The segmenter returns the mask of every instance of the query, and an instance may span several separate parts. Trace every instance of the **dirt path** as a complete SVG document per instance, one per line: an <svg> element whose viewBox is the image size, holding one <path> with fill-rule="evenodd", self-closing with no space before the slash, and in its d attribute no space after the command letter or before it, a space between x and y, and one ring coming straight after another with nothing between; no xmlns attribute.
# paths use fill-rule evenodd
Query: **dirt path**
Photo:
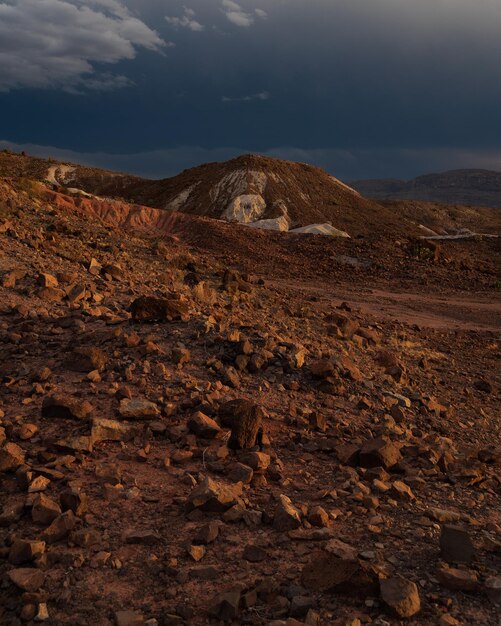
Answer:
<svg viewBox="0 0 501 626"><path fill-rule="evenodd" d="M482 331L501 333L501 298L494 302L492 297L489 300L459 293L455 296L438 296L433 294L401 292L344 285L315 284L294 280L274 279L267 282L278 288L289 288L302 293L305 297L316 296L336 307L345 301L367 314L383 319L395 319L404 323L439 329L443 328Z"/></svg>

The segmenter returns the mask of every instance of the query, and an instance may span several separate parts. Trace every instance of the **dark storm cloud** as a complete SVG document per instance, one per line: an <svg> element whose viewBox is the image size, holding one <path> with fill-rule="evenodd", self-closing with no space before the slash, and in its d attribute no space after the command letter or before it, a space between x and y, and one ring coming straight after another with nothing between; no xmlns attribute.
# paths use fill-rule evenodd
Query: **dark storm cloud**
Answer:
<svg viewBox="0 0 501 626"><path fill-rule="evenodd" d="M215 155L231 156L240 151L255 151L313 161L344 177L383 176L409 176L432 170L460 166L499 167L501 117L498 113L501 106L501 2L497 0L233 0L93 0L0 0L0 10L17 8L16 33L50 40L50 24L39 34L34 11L74 4L70 13L70 32L82 33L80 13L85 9L95 15L96 24L109 19L114 36L110 42L101 41L99 29L87 29L99 54L91 58L83 40L56 39L47 60L39 53L39 73L29 46L24 55L0 33L0 54L11 55L1 64L0 81L12 87L58 85L63 88L86 80L86 96L71 96L60 92L23 89L0 95L0 111L12 120L2 137L22 144L55 145L78 153L125 154L126 168L157 175L177 158L181 167Z"/></svg>

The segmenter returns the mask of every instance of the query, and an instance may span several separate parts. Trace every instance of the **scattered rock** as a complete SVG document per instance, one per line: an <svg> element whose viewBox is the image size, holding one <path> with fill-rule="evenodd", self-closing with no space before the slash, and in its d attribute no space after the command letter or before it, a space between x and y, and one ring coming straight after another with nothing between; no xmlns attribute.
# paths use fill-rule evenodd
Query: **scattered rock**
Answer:
<svg viewBox="0 0 501 626"><path fill-rule="evenodd" d="M72 419L87 420L93 411L93 406L86 400L80 399L73 396L68 396L60 394L57 394L45 397L42 405L42 417L60 419Z"/></svg>
<svg viewBox="0 0 501 626"><path fill-rule="evenodd" d="M380 579L380 591L382 600L401 618L407 618L411 617L420 611L421 606L419 593L416 584L401 576L397 576L386 579Z"/></svg>
<svg viewBox="0 0 501 626"><path fill-rule="evenodd" d="M157 405L153 402L141 399L133 399L123 398L120 402L119 411L121 418L128 420L147 420L156 418L160 415L160 411Z"/></svg>
<svg viewBox="0 0 501 626"><path fill-rule="evenodd" d="M238 503L242 492L242 484L238 483L229 485L219 482L207 477L200 484L196 486L188 497L187 508L187 512L197 509L207 512L223 512Z"/></svg>
<svg viewBox="0 0 501 626"><path fill-rule="evenodd" d="M463 528L457 526L445 525L441 528L440 545L441 556L445 561L455 563L464 563L469 564L473 560L475 553L474 547L468 532Z"/></svg>
<svg viewBox="0 0 501 626"><path fill-rule="evenodd" d="M301 526L301 515L298 509L293 505L291 499L284 495L280 495L277 507L275 511L273 526L277 530L283 532L295 529Z"/></svg>
<svg viewBox="0 0 501 626"><path fill-rule="evenodd" d="M219 414L222 424L232 430L228 444L229 449L247 449L252 448L259 443L262 426L263 411L258 405L248 400L238 399L223 404L220 409Z"/></svg>

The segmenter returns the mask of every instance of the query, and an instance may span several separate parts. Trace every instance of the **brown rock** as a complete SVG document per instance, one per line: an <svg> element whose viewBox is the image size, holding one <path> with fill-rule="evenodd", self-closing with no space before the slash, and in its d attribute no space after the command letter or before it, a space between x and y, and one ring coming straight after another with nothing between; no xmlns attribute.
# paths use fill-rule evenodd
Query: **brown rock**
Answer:
<svg viewBox="0 0 501 626"><path fill-rule="evenodd" d="M78 489L67 489L60 494L60 499L61 507L63 511L71 510L75 515L80 517L87 512L88 502L87 495Z"/></svg>
<svg viewBox="0 0 501 626"><path fill-rule="evenodd" d="M123 539L126 543L130 544L153 545L158 544L161 540L161 536L156 532L152 530L146 529L148 530L130 530L126 531L123 535Z"/></svg>
<svg viewBox="0 0 501 626"><path fill-rule="evenodd" d="M191 355L189 350L186 348L176 347L178 348L173 348L171 355L173 362L179 366L181 366L190 362Z"/></svg>
<svg viewBox="0 0 501 626"><path fill-rule="evenodd" d="M251 467L248 466L241 463L234 463L230 468L227 475L229 479L233 482L241 482L245 484L249 484L252 480L254 473Z"/></svg>
<svg viewBox="0 0 501 626"><path fill-rule="evenodd" d="M316 592L328 591L346 593L353 593L368 592L375 588L378 582L378 578L365 563L354 560L344 559L323 551L318 551L312 555L311 559L303 568L301 582L306 588Z"/></svg>
<svg viewBox="0 0 501 626"><path fill-rule="evenodd" d="M20 568L18 569L10 570L7 574L10 579L17 587L26 592L31 593L37 592L44 584L45 576L41 570L32 568Z"/></svg>
<svg viewBox="0 0 501 626"><path fill-rule="evenodd" d="M45 273L41 273L38 278L37 281L38 285L42 287L58 287L59 283L56 277L50 274Z"/></svg>
<svg viewBox="0 0 501 626"><path fill-rule="evenodd" d="M33 521L37 524L48 525L52 523L61 513L61 509L59 505L48 497L42 494L40 494L34 499L31 513Z"/></svg>
<svg viewBox="0 0 501 626"><path fill-rule="evenodd" d="M187 302L181 299L169 298L159 298L143 296L135 300L130 306L130 310L133 320L145 322L158 322L178 320L180 319L185 320L189 318L189 307Z"/></svg>
<svg viewBox="0 0 501 626"><path fill-rule="evenodd" d="M299 510L293 505L291 499L284 495L280 495L278 504L275 513L273 527L277 530L283 532L296 529L301 525L301 516Z"/></svg>
<svg viewBox="0 0 501 626"><path fill-rule="evenodd" d="M16 469L24 463L24 451L18 445L11 442L9 442L0 447L0 472L12 471Z"/></svg>
<svg viewBox="0 0 501 626"><path fill-rule="evenodd" d="M266 470L270 465L271 459L269 455L261 452L255 452L247 451L242 453L238 455L239 460L245 465L251 467L253 471L258 472L262 472Z"/></svg>
<svg viewBox="0 0 501 626"><path fill-rule="evenodd" d="M241 592L237 590L224 593L219 595L210 602L208 609L209 615L225 622L230 622L238 618L239 614L241 598Z"/></svg>
<svg viewBox="0 0 501 626"><path fill-rule="evenodd" d="M391 494L394 498L404 500L411 501L415 499L415 496L409 486L401 481L397 480L392 483L391 490Z"/></svg>
<svg viewBox="0 0 501 626"><path fill-rule="evenodd" d="M312 526L321 527L325 527L329 526L329 516L327 512L323 508L319 506L315 506L311 508L308 514L308 520Z"/></svg>
<svg viewBox="0 0 501 626"><path fill-rule="evenodd" d="M440 567L437 570L437 577L441 585L451 590L464 591L475 591L478 586L478 575L474 572L470 570L462 570L454 568Z"/></svg>
<svg viewBox="0 0 501 626"><path fill-rule="evenodd" d="M205 555L206 551L206 548L202 545L190 545L187 549L188 554L192 557L193 560L197 562L201 560Z"/></svg>
<svg viewBox="0 0 501 626"><path fill-rule="evenodd" d="M403 618L411 617L420 611L421 606L419 592L415 583L401 576L394 577L380 580L380 589L382 600L395 612L398 617Z"/></svg>
<svg viewBox="0 0 501 626"><path fill-rule="evenodd" d="M115 620L116 626L143 626L144 622L145 622L144 618L141 614L131 611L115 611Z"/></svg>
<svg viewBox="0 0 501 626"><path fill-rule="evenodd" d="M215 541L219 535L220 526L216 521L212 521L201 528L196 535L193 541L193 544L198 545L207 545Z"/></svg>
<svg viewBox="0 0 501 626"><path fill-rule="evenodd" d="M90 346L86 346L84 347L76 348L68 359L67 362L67 367L72 371L87 373L95 371L102 371L105 369L107 362L107 355L102 349Z"/></svg>
<svg viewBox="0 0 501 626"><path fill-rule="evenodd" d="M128 442L134 438L138 431L137 427L120 422L116 420L112 420L104 418L94 418L92 422L91 438L94 442L105 441L119 441Z"/></svg>
<svg viewBox="0 0 501 626"><path fill-rule="evenodd" d="M485 582L485 591L487 595L492 602L496 604L501 604L501 576L487 578Z"/></svg>
<svg viewBox="0 0 501 626"><path fill-rule="evenodd" d="M228 447L235 450L252 448L258 443L262 432L262 425L263 411L258 405L248 400L242 399L237 399L223 404L220 408L219 413L221 423L225 426L231 428L231 433Z"/></svg>
<svg viewBox="0 0 501 626"><path fill-rule="evenodd" d="M208 512L224 512L239 502L239 499L242 494L242 487L241 483L229 485L219 482L207 477L200 484L196 486L188 497L187 508L187 512L197 509Z"/></svg>
<svg viewBox="0 0 501 626"><path fill-rule="evenodd" d="M221 429L215 421L203 413L199 411L188 420L188 427L193 433L202 438L209 439L215 438L221 433Z"/></svg>
<svg viewBox="0 0 501 626"><path fill-rule="evenodd" d="M17 539L13 543L9 552L9 562L14 565L21 565L32 561L45 552L45 542L39 541L34 541Z"/></svg>
<svg viewBox="0 0 501 626"><path fill-rule="evenodd" d="M255 545L250 544L245 547L243 554L243 559L249 562L256 563L263 562L269 558L267 553L265 549Z"/></svg>
<svg viewBox="0 0 501 626"><path fill-rule="evenodd" d="M382 467L386 469L390 468L397 464L401 459L400 448L399 444L393 442L388 438L384 436L367 441L360 450L360 466L367 468Z"/></svg>
<svg viewBox="0 0 501 626"><path fill-rule="evenodd" d="M468 564L474 559L475 551L470 536L466 530L458 526L444 525L441 530L440 543L440 549L442 558L448 562L464 563Z"/></svg>
<svg viewBox="0 0 501 626"><path fill-rule="evenodd" d="M334 374L336 370L335 365L333 361L329 359L324 359L313 362L310 366L311 374L315 377L324 379L329 377Z"/></svg>
<svg viewBox="0 0 501 626"><path fill-rule="evenodd" d="M49 418L74 419L86 420L93 411L92 405L86 400L60 394L56 394L44 398L42 405L42 417Z"/></svg>
<svg viewBox="0 0 501 626"><path fill-rule="evenodd" d="M141 399L131 399L125 398L120 401L119 411L122 418L130 420L154 419L160 415L160 411L157 405L153 402Z"/></svg>
<svg viewBox="0 0 501 626"><path fill-rule="evenodd" d="M44 541L49 544L55 543L67 537L68 535L75 526L77 522L77 519L72 511L67 511L54 520L49 527L44 530L41 536Z"/></svg>

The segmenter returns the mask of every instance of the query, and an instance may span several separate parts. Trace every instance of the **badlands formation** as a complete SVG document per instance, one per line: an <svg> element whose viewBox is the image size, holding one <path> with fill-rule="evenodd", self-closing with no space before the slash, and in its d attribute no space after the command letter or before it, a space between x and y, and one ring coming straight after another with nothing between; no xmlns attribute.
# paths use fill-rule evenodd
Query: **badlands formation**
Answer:
<svg viewBox="0 0 501 626"><path fill-rule="evenodd" d="M471 236L440 241L421 239L424 227L439 235L464 230L499 235L499 211L407 201L369 201L317 168L249 156L224 164L209 164L159 182L4 152L0 164L0 625L78 626L257 625L270 626L498 626L501 602L500 397L500 239ZM327 224L350 238L307 234Z"/></svg>

